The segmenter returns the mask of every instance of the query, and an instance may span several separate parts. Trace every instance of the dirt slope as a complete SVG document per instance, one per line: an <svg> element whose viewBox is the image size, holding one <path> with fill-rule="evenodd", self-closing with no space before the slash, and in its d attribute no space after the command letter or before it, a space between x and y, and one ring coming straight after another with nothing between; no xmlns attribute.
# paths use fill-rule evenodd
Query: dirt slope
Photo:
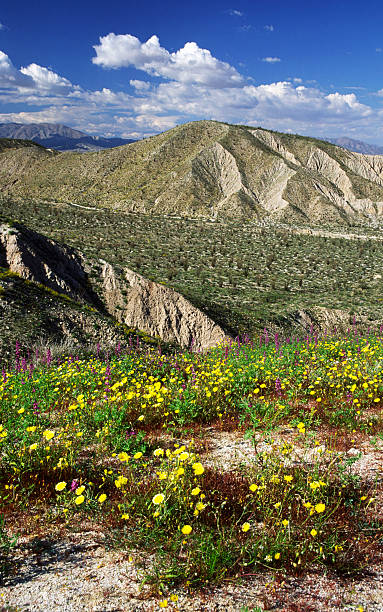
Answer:
<svg viewBox="0 0 383 612"><path fill-rule="evenodd" d="M345 224L352 222L370 223L381 219L383 214L383 156L354 153L323 141L243 126L234 126L212 121L197 121L180 126L156 136L128 145L100 152L79 155L75 153L53 153L40 147L24 146L2 147L0 154L0 196L19 199L30 198L36 201L47 200L105 207L124 211L208 218L268 218L286 222Z"/></svg>

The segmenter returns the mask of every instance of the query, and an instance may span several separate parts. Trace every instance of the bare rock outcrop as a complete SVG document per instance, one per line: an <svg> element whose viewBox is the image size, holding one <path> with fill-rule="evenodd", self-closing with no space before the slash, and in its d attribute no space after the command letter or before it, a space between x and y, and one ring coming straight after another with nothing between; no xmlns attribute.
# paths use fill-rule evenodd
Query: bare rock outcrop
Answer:
<svg viewBox="0 0 383 612"><path fill-rule="evenodd" d="M249 132L268 147L283 157L283 158L297 166L301 165L292 152L289 151L275 135L271 132L262 129L256 128L258 129L250 129Z"/></svg>
<svg viewBox="0 0 383 612"><path fill-rule="evenodd" d="M128 269L119 270L107 262L102 261L101 283L102 287L98 284L97 290L91 285L87 272L88 264L82 256L73 249L49 239L22 226L13 227L3 223L0 227L0 266L6 267L24 279L38 283L61 294L94 307L102 314L109 314L120 322L166 341L172 341L192 350L203 350L213 347L225 338L225 332L208 317L177 292L160 284L150 281Z"/></svg>
<svg viewBox="0 0 383 612"><path fill-rule="evenodd" d="M286 208L290 207L290 202L284 197L286 188L289 181L295 174L295 171L291 168L281 159L275 159L271 166L260 176L257 188L257 195L259 202L263 209L268 214L272 215L278 218Z"/></svg>
<svg viewBox="0 0 383 612"><path fill-rule="evenodd" d="M353 315L349 312L341 309L332 309L316 306L308 309L302 309L291 313L285 318L297 329L308 331L313 330L322 333L327 332L331 333L335 331L343 333L355 326L359 329L380 325L378 321L370 322L366 316L359 314Z"/></svg>
<svg viewBox="0 0 383 612"><path fill-rule="evenodd" d="M137 328L151 335L159 337L163 340L177 342L182 348L189 348L194 351L205 350L211 348L224 340L226 336L222 328L173 289L149 280L126 268L119 274L108 262L103 262L102 274L103 280L104 300L109 312L116 318L130 327Z"/></svg>
<svg viewBox="0 0 383 612"><path fill-rule="evenodd" d="M344 151L342 157L342 161L346 167L350 169L354 173L360 176L383 187L383 155L369 155L351 152L349 151Z"/></svg>
<svg viewBox="0 0 383 612"><path fill-rule="evenodd" d="M354 191L352 182L340 163L321 149L313 147L307 163L307 167L314 170L327 179L337 189L327 189L326 195L328 199L344 209L347 214L360 213L374 216L381 217L383 213L383 201L374 202L369 198L358 198ZM354 154L350 154L349 167L356 173L371 181L381 185L382 181L377 173L372 171L369 167L365 159L366 156L360 155L356 158L358 154ZM323 193L325 189L324 185L318 185L317 188ZM354 155L355 159L350 157Z"/></svg>
<svg viewBox="0 0 383 612"><path fill-rule="evenodd" d="M213 216L216 217L219 211L225 211L233 209L240 208L242 200L255 205L257 204L257 199L254 193L246 186L234 156L220 143L216 142L210 147L201 152L193 161L192 166L192 173L195 183L201 183L205 185L205 188L211 191L218 190L217 197L213 205Z"/></svg>
<svg viewBox="0 0 383 612"><path fill-rule="evenodd" d="M0 227L0 265L6 267L23 278L43 285L60 293L79 301L84 301L97 306L101 306L97 296L91 288L89 284L82 260L75 250L28 229L23 226L13 227L3 223Z"/></svg>

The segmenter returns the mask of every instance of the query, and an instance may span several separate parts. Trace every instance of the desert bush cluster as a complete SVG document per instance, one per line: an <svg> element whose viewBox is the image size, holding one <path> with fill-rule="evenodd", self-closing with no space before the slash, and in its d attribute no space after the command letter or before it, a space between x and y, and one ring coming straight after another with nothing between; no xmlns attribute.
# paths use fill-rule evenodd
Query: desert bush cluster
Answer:
<svg viewBox="0 0 383 612"><path fill-rule="evenodd" d="M240 221L219 221L215 222L118 213L105 210L89 211L62 205L58 209L53 204L25 202L6 202L3 215L24 223L32 229L79 249L92 261L91 282L97 285L99 277L98 259L101 258L118 266L125 266L157 282L164 283L178 291L234 335L262 329L270 321L276 321L288 313L317 306L361 313L375 321L383 320L382 285L383 246L381 239L377 240L373 229L363 229L364 239L350 239L348 235L359 231L354 228L343 230L345 236L331 237L314 235L299 228ZM317 231L325 232L326 228L322 225Z"/></svg>

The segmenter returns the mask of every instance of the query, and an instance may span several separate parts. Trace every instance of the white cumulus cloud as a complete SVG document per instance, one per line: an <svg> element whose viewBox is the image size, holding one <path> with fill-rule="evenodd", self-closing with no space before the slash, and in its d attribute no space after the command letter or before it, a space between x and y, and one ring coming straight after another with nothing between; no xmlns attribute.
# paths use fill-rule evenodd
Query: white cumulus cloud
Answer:
<svg viewBox="0 0 383 612"><path fill-rule="evenodd" d="M14 66L8 55L0 50L0 89L7 90L29 96L62 95L69 94L80 89L78 86L73 86L70 81L47 68L34 63L18 69Z"/></svg>
<svg viewBox="0 0 383 612"><path fill-rule="evenodd" d="M331 124L340 122L340 115L345 124L370 117L373 113L371 108L358 102L355 94L326 94L317 89L303 86L294 86L291 82L284 81L258 86L250 85L230 91L225 89L213 91L199 86L171 82L162 84L148 96L153 108L161 109L165 112L173 113L180 109L187 116L250 124L263 124L267 121L269 127L279 129L289 122L303 127L311 125L317 121Z"/></svg>
<svg viewBox="0 0 383 612"><path fill-rule="evenodd" d="M20 73L29 77L33 80L35 86L39 89L52 91L60 91L69 90L73 87L70 81L45 67L33 63L28 66L20 68Z"/></svg>
<svg viewBox="0 0 383 612"><path fill-rule="evenodd" d="M32 78L28 75L23 74L15 68L8 55L1 51L0 52L0 88L30 87L34 87L34 83Z"/></svg>
<svg viewBox="0 0 383 612"><path fill-rule="evenodd" d="M100 38L100 44L94 46L96 54L92 62L105 68L118 68L132 66L151 75L185 83L198 83L212 88L231 87L239 87L243 84L244 80L234 67L227 63L219 60L213 56L209 50L200 48L195 42L188 42L178 51L171 53L160 45L158 37L154 35L143 43L137 38L129 34L119 35L111 33Z"/></svg>
<svg viewBox="0 0 383 612"><path fill-rule="evenodd" d="M361 103L354 92L346 93L322 91L315 81L302 81L298 77L266 84L246 79L231 66L215 58L210 51L199 48L196 43L187 43L180 49L172 53L162 47L156 36L143 43L133 36L127 35L117 36L113 34L100 39L93 62L104 68L123 68L132 66L158 78L145 80L136 79L128 72L126 92L104 86L97 91L85 90L50 69L33 63L18 70L5 53L0 52L0 103L22 105L22 112L7 112L0 115L0 121L31 122L54 122L63 123L89 133L115 135L135 138L148 136L187 121L199 119L211 119L253 126L257 125L286 132L290 131L314 136L331 135L346 135L383 143L383 108L375 108ZM377 107L383 94L383 89L374 95Z"/></svg>

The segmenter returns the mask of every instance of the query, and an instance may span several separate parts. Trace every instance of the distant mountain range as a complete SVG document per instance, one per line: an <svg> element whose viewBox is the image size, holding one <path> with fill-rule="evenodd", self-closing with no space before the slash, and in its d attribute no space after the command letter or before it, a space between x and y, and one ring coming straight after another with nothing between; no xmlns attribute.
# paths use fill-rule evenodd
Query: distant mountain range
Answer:
<svg viewBox="0 0 383 612"><path fill-rule="evenodd" d="M346 137L340 137L338 138L324 138L329 142L342 147L353 152L372 155L383 155L383 147Z"/></svg>
<svg viewBox="0 0 383 612"><path fill-rule="evenodd" d="M0 123L0 138L9 138L16 139L31 140L46 147L60 151L74 151L81 152L98 151L119 146L129 144L135 140L120 138L106 138L98 136L91 136L85 133L61 124L47 123L33 123L29 124L11 123Z"/></svg>

